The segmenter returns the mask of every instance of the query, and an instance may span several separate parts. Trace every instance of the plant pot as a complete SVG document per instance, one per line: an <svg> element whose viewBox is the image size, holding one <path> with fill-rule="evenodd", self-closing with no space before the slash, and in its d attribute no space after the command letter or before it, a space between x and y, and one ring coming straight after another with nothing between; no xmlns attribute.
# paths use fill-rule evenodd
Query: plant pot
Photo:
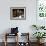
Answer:
<svg viewBox="0 0 46 46"><path fill-rule="evenodd" d="M40 43L44 43L44 40L46 39L40 39Z"/></svg>
<svg viewBox="0 0 46 46"><path fill-rule="evenodd" d="M37 43L40 43L40 39L37 39Z"/></svg>
<svg viewBox="0 0 46 46"><path fill-rule="evenodd" d="M43 43L45 39L39 39L36 41L40 44Z"/></svg>

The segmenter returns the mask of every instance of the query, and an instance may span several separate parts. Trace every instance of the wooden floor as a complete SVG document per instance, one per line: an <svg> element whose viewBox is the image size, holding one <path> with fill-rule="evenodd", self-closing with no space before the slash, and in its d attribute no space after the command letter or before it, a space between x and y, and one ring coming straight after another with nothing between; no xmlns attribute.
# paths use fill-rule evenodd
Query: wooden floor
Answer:
<svg viewBox="0 0 46 46"><path fill-rule="evenodd" d="M15 41L14 43L10 42L10 44L9 42L7 46L15 46ZM30 43L30 46L37 46L37 43L32 43L34 42ZM0 41L0 46L4 46L4 45L3 41L2 44ZM46 46L46 44L45 42L44 45L41 46ZM25 45L24 44L24 46L25 46Z"/></svg>

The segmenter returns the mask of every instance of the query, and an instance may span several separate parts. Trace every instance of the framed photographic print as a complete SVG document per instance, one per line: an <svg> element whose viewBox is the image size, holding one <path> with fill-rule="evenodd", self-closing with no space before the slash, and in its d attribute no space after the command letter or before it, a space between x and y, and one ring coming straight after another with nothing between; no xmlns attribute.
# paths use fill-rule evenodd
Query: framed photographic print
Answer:
<svg viewBox="0 0 46 46"><path fill-rule="evenodd" d="M46 3L45 5L46 1L46 0L38 0L37 3L37 13L40 18L46 18Z"/></svg>
<svg viewBox="0 0 46 46"><path fill-rule="evenodd" d="M26 18L26 8L24 7L11 7L10 10L10 19L13 20L25 20Z"/></svg>
<svg viewBox="0 0 46 46"><path fill-rule="evenodd" d="M37 25L41 25L45 26L46 24L46 0L37 0L36 3L36 7L37 11L36 14L37 12L36 17L36 21Z"/></svg>

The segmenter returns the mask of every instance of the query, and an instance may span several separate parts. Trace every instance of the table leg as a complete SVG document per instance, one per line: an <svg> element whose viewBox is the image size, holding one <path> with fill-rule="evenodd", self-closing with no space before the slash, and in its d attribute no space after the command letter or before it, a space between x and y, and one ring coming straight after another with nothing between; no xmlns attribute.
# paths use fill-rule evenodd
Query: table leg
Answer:
<svg viewBox="0 0 46 46"><path fill-rule="evenodd" d="M7 36L5 34L5 46L7 46Z"/></svg>

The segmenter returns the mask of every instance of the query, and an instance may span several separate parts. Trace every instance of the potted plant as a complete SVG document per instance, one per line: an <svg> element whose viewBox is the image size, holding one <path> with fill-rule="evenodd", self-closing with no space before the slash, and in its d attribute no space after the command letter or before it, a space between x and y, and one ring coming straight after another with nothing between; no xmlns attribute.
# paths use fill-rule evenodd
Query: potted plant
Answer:
<svg viewBox="0 0 46 46"><path fill-rule="evenodd" d="M42 43L39 41L43 38L46 38L43 36L46 36L45 34L46 34L45 32L36 32L33 34L37 39L38 43Z"/></svg>

